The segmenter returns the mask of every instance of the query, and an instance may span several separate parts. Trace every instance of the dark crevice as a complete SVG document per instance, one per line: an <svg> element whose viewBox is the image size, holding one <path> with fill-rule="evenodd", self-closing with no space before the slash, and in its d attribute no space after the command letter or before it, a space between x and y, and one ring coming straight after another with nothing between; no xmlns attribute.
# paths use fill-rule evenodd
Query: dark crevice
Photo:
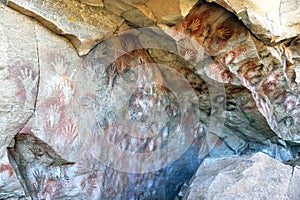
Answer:
<svg viewBox="0 0 300 200"><path fill-rule="evenodd" d="M16 160L18 154L15 152L14 148L10 146L10 147L7 148L7 154L9 161L10 164L15 172L18 179L21 185L22 186L26 196L30 196L30 195L27 184L26 183L26 179L21 172L21 170L20 170ZM37 65L38 69L37 74L38 78L37 80L35 97L33 105L33 109L32 113L28 118L24 124L24 126L20 128L19 132L25 127L32 118L34 115L36 110L38 95L39 91L40 77L40 64L39 51L39 47L38 38L36 32L36 28L34 24L33 23L34 34L35 32L36 43L36 47ZM12 140L11 144L14 144L16 135Z"/></svg>
<svg viewBox="0 0 300 200"><path fill-rule="evenodd" d="M39 41L36 29L36 25L33 25L34 29L35 36L36 40L36 45L37 43L36 48L37 53L38 69L38 73L37 71L38 75L37 73L38 78L36 88L36 96L34 104L34 111L35 113L36 109L39 93L39 88L41 77L40 61L39 46ZM33 114L32 117L34 114L33 112Z"/></svg>
<svg viewBox="0 0 300 200"><path fill-rule="evenodd" d="M288 188L290 188L290 186L292 183L294 174L295 168L296 167L292 166L291 174L289 178Z"/></svg>
<svg viewBox="0 0 300 200"><path fill-rule="evenodd" d="M9 147L7 150L7 154L9 162L13 169L20 183L23 188L24 192L26 196L30 196L30 194L27 186L25 177L24 177L20 171L19 167L15 159L16 155L16 151L15 153L14 148Z"/></svg>
<svg viewBox="0 0 300 200"><path fill-rule="evenodd" d="M24 190L25 194L33 199L39 199L45 195L47 189L45 184L47 180L53 180L57 179L63 182L64 180L68 179L67 175L63 174L65 169L74 164L74 162L70 162L64 159L53 150L49 145L33 135L28 133L19 133L15 138L15 143L14 147L8 148L8 154L9 160L16 174L18 179ZM53 177L50 177L51 174L55 174L55 172L60 172Z"/></svg>

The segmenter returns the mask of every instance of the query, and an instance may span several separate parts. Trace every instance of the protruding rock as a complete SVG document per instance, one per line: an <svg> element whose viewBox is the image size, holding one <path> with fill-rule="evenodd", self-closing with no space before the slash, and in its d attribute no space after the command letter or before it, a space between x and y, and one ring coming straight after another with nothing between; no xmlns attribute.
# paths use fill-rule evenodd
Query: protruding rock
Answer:
<svg viewBox="0 0 300 200"><path fill-rule="evenodd" d="M109 13L101 7L91 6L87 4L72 0L55 1L49 0L44 1L34 0L9 0L7 5L23 13L36 19L44 25L58 34L66 36L73 44L77 49L79 55L81 56L85 55L100 42L104 39L111 36L123 22L123 19L113 14Z"/></svg>
<svg viewBox="0 0 300 200"><path fill-rule="evenodd" d="M182 20L189 12L192 8L198 1L196 0L168 0L164 1L156 0L112 0L104 0L104 3L107 8L116 14L121 16L125 19L132 23L143 27L156 24L174 25Z"/></svg>
<svg viewBox="0 0 300 200"><path fill-rule="evenodd" d="M299 199L300 192L296 189L300 180L300 172L298 168L293 169L291 166L285 165L273 159L262 153L258 153L253 155L210 158L204 160L190 184L183 199L188 200L208 199L211 200L237 200L242 199L249 200L253 199L260 200L277 200L286 199L295 200Z"/></svg>
<svg viewBox="0 0 300 200"><path fill-rule="evenodd" d="M103 7L104 5L102 0L80 0L80 2L85 3L90 5L95 6Z"/></svg>
<svg viewBox="0 0 300 200"><path fill-rule="evenodd" d="M244 1L228 0L206 0L209 2L215 2L232 12L249 28L254 35L266 44L269 45L297 36L300 32L300 2L296 0L274 0L270 2L269 0L248 0Z"/></svg>
<svg viewBox="0 0 300 200"><path fill-rule="evenodd" d="M116 15L120 16L127 21L128 21L128 23L134 27L138 26L139 27L145 27L154 26L155 24L153 20L153 19L148 18L143 12L135 7L134 6L122 1L123 0L104 0L104 4L107 10L115 14Z"/></svg>
<svg viewBox="0 0 300 200"><path fill-rule="evenodd" d="M177 23L185 17L196 3L197 3L197 0L191 0L187 1L179 0L168 0L164 1L156 0L151 0L144 2L140 3L137 1L126 1L128 2L143 12L146 16L154 21L159 24L162 24L173 25Z"/></svg>

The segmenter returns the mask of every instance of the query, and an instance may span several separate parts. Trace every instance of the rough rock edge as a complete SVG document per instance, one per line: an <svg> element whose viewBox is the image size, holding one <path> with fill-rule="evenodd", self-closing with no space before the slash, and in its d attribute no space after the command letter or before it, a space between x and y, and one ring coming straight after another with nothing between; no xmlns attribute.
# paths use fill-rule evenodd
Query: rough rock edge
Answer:
<svg viewBox="0 0 300 200"><path fill-rule="evenodd" d="M79 56L83 56L87 55L90 51L92 49L104 39L110 35L114 35L117 30L122 23L123 23L124 20L121 16L122 21L118 26L116 23L116 28L111 34L105 35L104 35L100 38L93 36L87 39L82 40L82 41L75 35L71 33L68 33L61 29L61 28L51 21L36 13L19 5L14 2L7 0L4 3L9 7L10 7L15 10L24 15L34 18L44 26L54 32L55 34L64 36L65 37L69 40L70 40L73 45L77 50ZM85 5L92 6L89 4L83 3L81 4L87 4Z"/></svg>
<svg viewBox="0 0 300 200"><path fill-rule="evenodd" d="M296 34L290 34L289 37L285 37L281 35L273 35L272 32L260 24L255 25L265 29L265 34L261 36L260 35L262 34L257 33L248 26L251 24L253 24L249 17L249 13L251 14L253 11L249 9L243 10L243 12L238 13L233 9L231 7L229 3L225 0L205 0L206 2L211 3L215 3L219 5L225 9L226 10L232 13L236 16L237 16L240 21L244 24L245 28L246 28L252 33L253 37L254 37L261 42L262 42L267 46L273 47L281 44L285 44L290 42L290 41L300 37L300 33ZM247 18L244 17L247 16Z"/></svg>

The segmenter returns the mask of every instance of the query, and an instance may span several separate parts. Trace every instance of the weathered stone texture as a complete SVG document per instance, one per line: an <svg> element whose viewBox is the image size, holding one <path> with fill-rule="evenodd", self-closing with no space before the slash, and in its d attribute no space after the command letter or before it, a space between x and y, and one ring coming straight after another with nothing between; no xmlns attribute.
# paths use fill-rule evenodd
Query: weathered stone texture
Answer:
<svg viewBox="0 0 300 200"><path fill-rule="evenodd" d="M180 21L188 14L191 9L197 2L197 0L168 0L164 1L154 0L145 0L147 1L140 0L134 1L136 0L123 0L119 1L113 0L105 0L104 3L107 8L116 14L119 13L122 17L136 25L145 26L149 23L148 26L149 26L151 22L147 22L148 20L152 20L152 25L157 24L161 24L174 25ZM135 19L135 17L139 17L139 19Z"/></svg>
<svg viewBox="0 0 300 200"><path fill-rule="evenodd" d="M185 195L183 199L189 200L208 199L213 200L217 199L220 200L239 199L276 200L287 199L294 200L299 199L299 190L295 190L299 182L299 169L297 168L293 169L291 166L285 165L273 159L262 153L258 153L254 155L210 158L204 160L188 187Z"/></svg>
<svg viewBox="0 0 300 200"><path fill-rule="evenodd" d="M297 0L275 0L271 2L267 0L254 0L238 1L230 0L226 1L222 0L208 0L208 2L215 2L232 12L240 19L241 19L246 26L254 35L266 44L275 44L279 42L287 39L292 38L298 35L300 31L300 2Z"/></svg>
<svg viewBox="0 0 300 200"><path fill-rule="evenodd" d="M144 198L161 198L176 194L174 187L191 176L198 165L186 163L184 159L190 159L191 155L197 159L197 151L190 150L191 154L184 155L182 159L172 165L184 167L187 171L173 180L169 179L182 169L175 167L161 169L144 167L146 171L158 169L153 172L136 174L127 172L134 172L139 170L138 166L144 163L131 161L129 157L122 157L115 152L111 151L110 143L120 146L121 150L126 151L151 153L160 148L168 141L170 136L175 137L171 131L176 129L181 112L177 113L178 102L167 88L156 88L157 83L165 85L159 71L146 50L134 50L141 46L136 35L125 35L112 43L103 43L99 45L84 59L77 56L75 49L66 41L38 25L33 25L38 46L39 63L40 67L39 92L35 107L35 114L28 122L20 132L9 151L15 161L15 169L21 179L26 192L34 199L48 198L53 199L67 198L78 199L94 199L115 197L117 199L124 197L128 199L137 197ZM145 123L144 118L154 122L161 120L159 124L155 125L151 128L156 132L162 131L169 132L166 136L159 135L152 139L142 138L137 140L132 136L140 131L147 133L147 129L135 125L134 123ZM142 101L159 101L161 105L153 104L141 111L134 113L134 106L138 106L142 98L146 98ZM115 58L113 52L114 48L126 51L133 51L133 53ZM149 63L149 68L136 68L140 62ZM113 165L114 169L108 166L108 161L121 164L119 166ZM163 166L160 159L154 159L158 168ZM188 97L185 106L192 102L192 96ZM140 97L139 89L146 93L145 97ZM184 85L176 84L187 89L188 84L185 80ZM186 117L189 111L182 107ZM163 113L159 115L161 111L168 110L169 114ZM151 99L147 94L153 90L154 94L150 93ZM125 136L121 131L129 131ZM189 123L192 130L195 124ZM185 91L182 91L182 96L186 97ZM131 111L134 118L129 118ZM166 130L166 123L171 123ZM115 171L116 168L126 172ZM168 86L174 89L174 84ZM173 83L176 79L172 75ZM183 130L190 130L186 126ZM139 75L134 79L134 74ZM171 100L176 102L171 105ZM175 154L178 158L181 154ZM159 187L162 183L165 187ZM177 144L175 150L179 149ZM170 191L168 195L165 190ZM134 59L139 56L139 60Z"/></svg>
<svg viewBox="0 0 300 200"><path fill-rule="evenodd" d="M50 0L46 1L30 1L32 0L25 1L14 0L8 1L8 5L21 12L36 19L50 29L59 34L65 36L72 41L73 45L77 48L79 56L85 55L97 44L114 33L123 21L121 18L113 14L109 13L104 9L79 2L75 0L55 1Z"/></svg>
<svg viewBox="0 0 300 200"><path fill-rule="evenodd" d="M299 43L297 38L288 43L272 47L268 46L253 36L238 20L234 15L227 12L222 8L215 5L205 3L201 3L195 7L185 19L174 27L172 31L166 29L167 33L177 40L177 45L182 56L193 62L200 59L195 50L195 44L185 44L185 38L192 38L200 45L204 47L204 54L214 57L214 62L207 63L204 70L209 77L223 83L229 83L237 85L241 84L250 90L255 101L258 109L268 121L270 127L281 138L288 141L299 142L298 124L299 116L297 100L298 100L296 77L295 76L296 72L297 60L293 61L294 65L290 64L285 56L286 51L290 60L297 55L297 51ZM294 49L289 51L288 49Z"/></svg>
<svg viewBox="0 0 300 200"><path fill-rule="evenodd" d="M0 86L0 157L0 190L1 198L22 196L24 193L8 160L6 149L10 144L15 135L19 132L33 114L37 93L37 86L39 77L38 44L34 27L34 23L23 16L15 12L0 4ZM22 29L20 29L20 24L22 24Z"/></svg>
<svg viewBox="0 0 300 200"><path fill-rule="evenodd" d="M80 2L88 4L94 6L98 6L103 7L104 5L102 0L80 0Z"/></svg>
<svg viewBox="0 0 300 200"><path fill-rule="evenodd" d="M25 17L5 5L0 3L0 181L0 198L19 197L38 199L173 199L183 186L179 196L183 196L184 189L204 158L227 155L233 157L208 158L202 163L186 195L188 199L248 199L254 196L258 199L297 199L299 194L297 189L299 170L278 162L282 161L293 166L299 165L300 140L299 123L300 46L297 2L291 0L273 2L277 10L265 8L267 1L227 1L215 0L218 4L192 0L161 1L153 0L64 0L58 1L8 0L9 6L35 19ZM262 154L247 155L261 151L278 160L274 160ZM295 16L292 21L289 12ZM152 28L136 28L148 26Z"/></svg>

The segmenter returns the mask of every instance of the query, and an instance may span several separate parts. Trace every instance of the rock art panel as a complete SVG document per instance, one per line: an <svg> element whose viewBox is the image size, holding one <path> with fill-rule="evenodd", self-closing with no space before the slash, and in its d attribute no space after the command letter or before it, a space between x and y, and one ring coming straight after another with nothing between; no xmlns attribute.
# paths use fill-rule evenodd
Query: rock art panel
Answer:
<svg viewBox="0 0 300 200"><path fill-rule="evenodd" d="M73 44L77 49L79 55L81 56L85 55L97 44L106 38L111 36L123 22L123 19L113 14L109 13L104 9L100 7L93 6L73 0L59 1L22 1L14 0L12 1L8 1L8 6L9 6L31 17L33 17L47 27L58 34L66 36Z"/></svg>
<svg viewBox="0 0 300 200"><path fill-rule="evenodd" d="M244 87L228 84L226 84L224 89L226 94L226 109L224 113L226 116L224 126L218 135L218 138L213 149L209 153L210 156L228 155L237 154L247 154L259 151L262 151L268 154L268 155L281 161L285 161L290 159L294 156L292 148L284 141L278 138L278 137L270 128L266 120L256 108L256 104L252 96L251 92ZM201 80L201 75L191 73L191 71L198 71L195 69L202 69L199 65L195 68L189 63L185 62L177 56L173 56L164 51L155 49L150 49L149 53L156 63L163 64L175 69L184 76L195 90L198 98L201 122L206 125L207 128L210 123L210 111L211 103L207 97L210 95L206 81ZM201 143L201 150L205 149L204 143ZM205 66L205 62L201 63L206 67ZM191 43L190 47L194 47Z"/></svg>
<svg viewBox="0 0 300 200"><path fill-rule="evenodd" d="M186 71L178 72L165 69L157 64L139 42L137 37L133 34L124 34L121 38L113 39L111 43L104 42L100 44L85 58L78 57L74 48L66 40L54 35L42 27L35 25L35 33L39 42L38 54L40 67L39 94L36 102L35 113L15 139L15 144L9 149L15 164L15 170L20 176L27 194L33 199L48 198L52 199L67 198L79 199L83 198L94 199L114 197L118 199L122 197L131 198L157 198L174 196L179 188L175 191L176 186L191 177L200 161L198 143L194 144L189 150L190 154L184 154L180 160L175 162L186 150L180 147L192 142L195 132L200 135L204 132L200 130L201 122L197 123L197 114L195 106L198 102L190 83L183 76L192 77L192 71ZM167 178L179 173L182 168L187 171L172 181ZM168 154L158 152L167 147L173 151L164 151ZM192 164L186 160L191 158L191 154L196 162ZM176 159L169 161L170 157L175 155ZM183 130L189 133L185 137ZM143 155L138 157L134 159L134 155ZM158 158L154 156L163 156Z"/></svg>
<svg viewBox="0 0 300 200"><path fill-rule="evenodd" d="M9 5L27 15L32 16L57 33L65 36L73 42L73 46L66 40L4 6L1 7L0 32L0 81L4 87L0 87L1 111L3 118L0 122L3 134L0 167L1 185L0 198L23 196L34 199L172 199L186 184L206 156L237 155L262 151L282 162L298 156L299 148L298 117L299 51L299 40L294 38L273 46L264 46L268 39L260 41L238 19L234 14L215 4L200 2L190 10L196 1L172 1L177 4L170 7L159 8L156 1L103 1L104 8L100 1L77 1L43 2L10 0ZM157 28L146 30L136 28L136 26L160 25L167 35ZM247 159L261 160L251 157L233 157L238 162ZM24 29L10 27L17 22L24 24ZM291 196L297 195L295 187L291 185ZM224 91L213 91L219 84ZM80 55L89 54L79 58L74 45ZM115 31L120 35L110 37ZM165 25L177 24L171 28ZM104 21L96 20L100 16ZM10 141L19 132L14 141ZM135 29L121 34L134 27Z"/></svg>
<svg viewBox="0 0 300 200"><path fill-rule="evenodd" d="M240 86L226 85L226 118L223 130L220 138L222 142L221 145L215 147L210 154L212 157L222 155L223 145L228 146L228 149L234 151L234 154L250 154L254 152L263 152L273 158L275 158L280 161L285 161L294 157L292 149L289 144L278 137L270 128L266 120L256 108L256 104L252 96L250 91Z"/></svg>
<svg viewBox="0 0 300 200"><path fill-rule="evenodd" d="M13 148L11 147L9 148L9 152L12 157L11 161L15 163L18 166L15 170L19 177L23 177L21 182L24 189L25 193L33 199L56 199L60 197L59 194L63 191L69 191L68 196L72 197L72 194L75 187L68 187L73 184L68 184L69 178L71 173L66 166L75 164L67 161L61 157L48 145L31 134L18 134L15 138L15 143Z"/></svg>
<svg viewBox="0 0 300 200"><path fill-rule="evenodd" d="M238 20L234 15L227 12L222 8L212 4L201 3L192 9L188 16L174 27L173 31L169 29L164 29L167 33L177 41L177 45L183 56L187 56L191 59L197 57L193 49L195 45L191 44L187 46L184 42L185 37L192 37L198 44L203 45L206 54L214 57L214 62L209 62L204 71L209 77L221 82L237 85L241 84L250 90L255 101L258 109L263 115L274 132L283 139L288 141L299 142L298 123L298 95L295 90L291 90L289 84L286 84L286 71L289 65L285 53L291 61L292 52L287 49L292 44L291 50L297 56L297 50L295 50L298 45L298 38L292 43L272 47L265 46L264 43L256 39ZM292 77L293 71L291 68L288 77Z"/></svg>
<svg viewBox="0 0 300 200"><path fill-rule="evenodd" d="M208 2L215 2L235 14L238 18L242 20L246 27L258 38L266 44L270 45L278 43L297 36L300 31L300 14L299 9L300 3L296 0L280 0L272 1L272 6L270 6L270 2L267 0L262 1L250 0L245 1L241 2L231 0L227 1L219 0L208 0Z"/></svg>
<svg viewBox="0 0 300 200"><path fill-rule="evenodd" d="M0 5L0 85L0 145L0 193L1 198L16 197L25 195L19 182L7 157L7 149L14 137L26 123L34 113L38 88L39 76L38 47L38 43L35 32L34 23L25 17L10 9L1 4ZM20 29L19 24L23 24L22 29Z"/></svg>

